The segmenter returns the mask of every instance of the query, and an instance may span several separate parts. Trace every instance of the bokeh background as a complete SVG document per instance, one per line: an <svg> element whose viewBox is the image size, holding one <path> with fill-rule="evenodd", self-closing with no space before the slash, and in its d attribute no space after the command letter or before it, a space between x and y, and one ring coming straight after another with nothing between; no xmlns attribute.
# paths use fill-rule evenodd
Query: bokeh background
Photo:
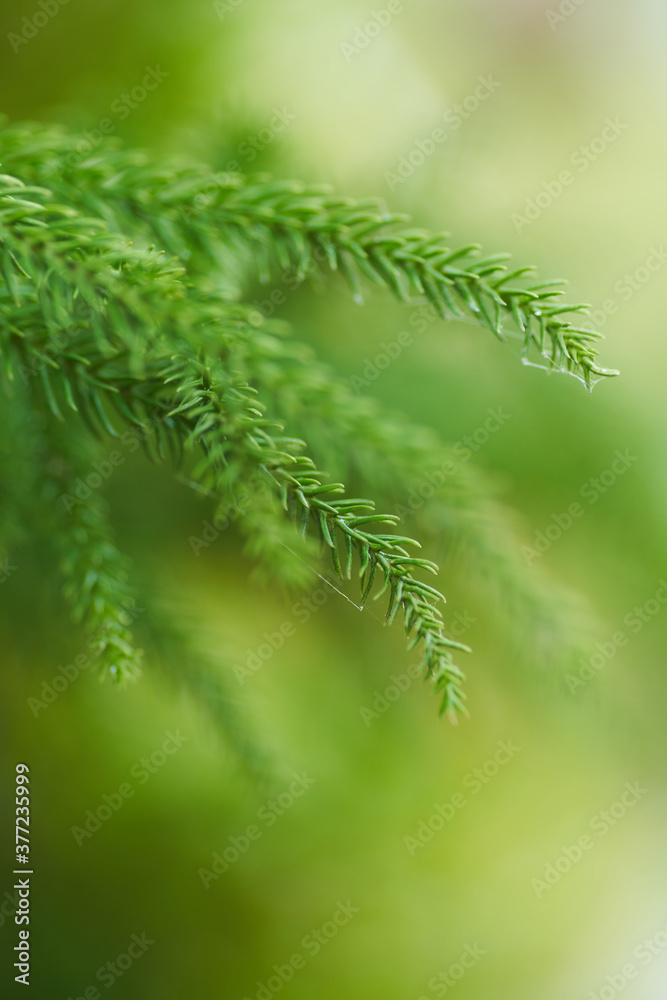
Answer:
<svg viewBox="0 0 667 1000"><path fill-rule="evenodd" d="M129 145L333 185L347 195L379 195L421 224L538 265L542 277L568 276L571 300L592 302L604 334L603 361L623 374L588 394L576 380L521 366L516 351L466 323L432 323L366 391L455 443L483 424L490 406L512 415L475 456L517 514L517 545L528 545L626 448L637 461L531 566L575 592L572 614L588 621L588 659L621 628L629 638L581 688L566 682L581 664L549 665L520 642L530 630L460 558L446 559L444 538L429 538L426 554L442 558L449 613L474 619L464 636L474 649L465 662L471 718L455 728L440 719L430 689L417 683L368 726L361 713L410 662L401 638L333 593L308 622L295 621L292 597L259 583L232 530L196 559L187 541L209 512L165 470L129 462L108 485L119 535L143 574L158 577L226 673L232 697L282 773L272 790L253 786L200 706L164 684L149 663L141 683L118 690L85 674L36 719L26 703L82 646L34 548L11 552L18 569L3 585L2 809L11 822L11 779L17 759L31 763L33 792L32 997L67 1000L97 984L96 972L144 932L154 944L108 989L117 998L262 998L261 986L298 951L308 960L280 992L289 999L442 997L521 1000L626 996L635 1000L663 1000L667 990L667 893L665 751L667 609L653 600L667 572L665 528L665 273L663 260L666 231L667 7L659 0L504 0L406 0L362 49L357 32L388 4L325 0L170 1L69 0L25 45L10 40L40 8L32 1L4 0L0 17L2 106L10 120L60 121L84 133L106 116ZM375 292L362 311L335 282L325 293L304 286L278 309L344 378L355 375L409 324L410 312ZM77 846L71 831L177 728L188 739L94 835ZM489 75L499 86L400 184L387 176ZM232 669L287 621L296 632L241 686ZM405 839L458 791L467 802L425 845L410 852ZM349 899L359 912L314 956L300 942ZM260 838L205 889L200 873L253 823ZM257 812L290 785L292 770L316 780L270 827ZM512 218L568 167L575 180L526 226ZM522 748L476 795L465 777L494 757L500 739ZM594 845L548 890L533 883L586 833ZM151 66L168 75L126 115L113 110ZM645 791L603 834L590 821L619 801L627 781ZM608 119L622 123L617 137L579 169L570 158L601 135ZM459 981L432 980L457 962L467 945L485 952ZM249 138L268 128L276 108L292 117L287 125L250 158ZM9 896L2 910L3 955L16 943ZM10 822L3 833L3 892L11 888ZM13 988L9 957L3 959L2 990ZM623 619L647 606L636 632Z"/></svg>

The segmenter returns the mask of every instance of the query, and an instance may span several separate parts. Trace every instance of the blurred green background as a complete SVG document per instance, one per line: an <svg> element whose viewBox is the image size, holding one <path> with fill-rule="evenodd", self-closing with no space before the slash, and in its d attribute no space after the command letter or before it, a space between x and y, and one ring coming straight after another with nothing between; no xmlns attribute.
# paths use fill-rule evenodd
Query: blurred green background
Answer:
<svg viewBox="0 0 667 1000"><path fill-rule="evenodd" d="M376 33L388 3L240 0L234 2L70 0L29 38L38 4L5 0L0 17L2 106L10 120L60 121L84 133L107 117L127 143L228 166L332 183L346 195L378 194L421 224L537 264L542 277L568 276L571 300L592 302L604 333L603 362L623 372L588 395L576 380L521 366L515 352L467 323L432 323L366 391L455 443L482 425L491 406L512 415L474 459L496 479L519 518L519 542L529 545L626 449L636 460L537 561L540 570L576 591L592 622L588 659L622 629L629 640L578 688L539 659L516 654L484 587L467 576L465 559L442 565L449 613L474 619L465 636L475 650L465 661L471 719L454 728L441 719L429 688L415 684L368 726L361 712L410 664L399 629L387 630L334 594L305 623L294 616L295 599L258 585L231 531L196 559L187 540L210 512L163 470L128 462L109 485L119 536L143 573L160 579L183 615L221 657L234 699L284 772L273 791L259 791L246 779L201 709L164 685L149 664L141 683L119 691L85 674L35 719L26 702L83 648L34 550L10 553L18 569L3 585L2 805L10 820L14 763L26 759L33 773L32 997L79 998L93 985L108 994L96 971L126 951L133 933L153 943L108 989L120 998L262 998L261 987L298 952L306 962L278 992L291 999L478 997L519 1000L628 996L640 1000L664 999L667 981L665 646L667 611L653 600L667 574L665 528L665 280L667 128L667 7L658 0L552 0L405 0ZM362 312L336 282L324 294L303 287L278 310L345 377L357 376L414 314L375 292ZM494 91L400 184L390 177L451 110L490 75ZM71 830L129 779L136 793L78 847ZM232 670L287 621L295 631L242 686ZM262 835L205 889L201 873L254 823ZM316 780L273 823L259 810L290 786L292 770ZM317 953L302 941L348 901L359 910ZM169 729L188 738L142 785L135 764L159 750ZM522 748L476 793L469 773L493 759L500 739ZM457 792L466 803L420 848L408 840ZM539 888L547 870L586 834L593 843L552 886ZM619 801L628 782L645 790L631 807L614 807L605 834L593 818ZM4 956L16 942L9 895L0 907ZM167 75L143 100L131 99L149 66ZM10 825L6 825L3 885L11 890ZM484 953L458 980L465 946ZM610 119L619 123L614 141L595 143ZM554 181L568 168L575 179L556 198ZM515 224L541 192L531 224ZM2 968L2 989L13 987L9 957ZM277 108L289 120L280 132L270 129ZM426 555L442 556L443 540L430 539ZM623 619L647 605L639 628Z"/></svg>

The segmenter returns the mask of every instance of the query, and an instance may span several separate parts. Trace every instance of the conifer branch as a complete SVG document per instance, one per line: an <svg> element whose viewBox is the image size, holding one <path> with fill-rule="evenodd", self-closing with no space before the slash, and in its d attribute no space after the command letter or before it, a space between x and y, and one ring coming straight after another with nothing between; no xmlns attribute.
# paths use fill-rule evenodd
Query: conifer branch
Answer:
<svg viewBox="0 0 667 1000"><path fill-rule="evenodd" d="M216 364L186 356L158 357L150 364L144 359L141 374L134 374L131 355L124 367L121 353L109 360L99 349L100 336L93 333L87 343L84 337L63 353L56 348L50 355L50 376L43 365L38 383L51 414L59 418L65 406L91 414L88 395L95 401L91 429L112 434L116 433L107 416L110 405L127 424L140 421L138 407L162 415L169 437L186 450L197 444L205 451L192 476L222 501L228 494L230 482L260 469L269 475L286 511L305 529L314 526L330 549L333 565L340 576L351 577L354 552L359 556L362 600L371 595L376 576L383 581L380 595L389 589L387 621L392 623L398 610L402 609L410 649L421 639L424 649L423 665L443 694L442 709L452 715L463 708L459 669L453 665L450 650L468 648L444 636L441 615L434 602L444 599L438 591L412 576L413 568L436 572L435 564L411 556L405 545L419 545L414 540L386 533L369 533L362 525L393 526L400 520L393 515L376 514L371 501L339 499L330 495L344 491L342 485L328 486L312 461L299 453L301 442L271 436L272 425L257 406L252 391ZM9 302L4 309L2 329L19 351L42 354L22 330L20 336ZM105 352L118 332L117 312L100 307L95 317ZM129 317L140 319L144 303L123 295ZM9 258L7 267L37 266L35 260L23 253L23 259ZM42 334L50 332L49 318L33 289L33 305L40 308L44 327ZM173 329L178 329L180 299L169 302ZM7 226L0 199L0 235L6 241ZM39 238L36 248L49 247L49 265L53 258L52 242ZM17 295L13 308L22 309L21 298ZM29 205L26 211L31 219L35 210ZM343 545L343 563L336 538ZM56 233L60 233L60 219L56 220Z"/></svg>
<svg viewBox="0 0 667 1000"><path fill-rule="evenodd" d="M460 674L451 652L468 648L446 636L439 604L444 598L419 575L438 572L435 564L412 554L414 539L393 532L400 518L376 512L373 501L347 497L342 483L329 483L299 439L285 435L283 422L312 404L315 416L331 416L334 447L358 437L362 447L385 454L385 466L403 478L429 455L443 451L401 429L372 403L354 398L325 368L301 363L298 344L272 340L271 326L258 327L234 291L249 263L266 282L279 271L293 270L296 282L317 271L342 271L360 302L364 280L386 287L402 301L427 300L445 317L469 315L502 339L514 328L524 338L524 353L536 348L550 367L576 374L590 387L597 377L615 373L599 368L593 343L599 336L566 318L586 309L559 305L557 283L524 285L528 269L508 270L506 254L481 259L473 245L452 252L442 236L396 228L401 221L378 202L341 200L314 186L213 174L201 168L157 164L145 155L105 147L86 161L72 154L72 137L60 130L30 126L0 129L0 159L15 175L0 175L0 346L7 379L29 384L36 411L52 424L53 459L42 477L46 494L65 493L77 461L68 449L73 427L86 428L103 441L118 435L118 427L155 430L149 456L189 465L188 476L221 505L256 476L267 484L266 497L243 524L252 548L272 560L284 516L327 550L341 579L359 578L361 603L387 595L387 622L401 613L410 648L421 645L423 668L442 695L442 707L452 718L465 709ZM128 593L126 564L113 544L103 501L95 495L60 527L69 594L78 616L99 633L100 659L116 676L135 673L139 665L121 609ZM364 482L363 460L353 460L354 474ZM463 496L461 524L475 504ZM455 503L438 508L450 525Z"/></svg>
<svg viewBox="0 0 667 1000"><path fill-rule="evenodd" d="M536 654L551 659L562 659L583 642L585 619L553 584L535 572L527 573L519 554L520 539L507 511L496 497L496 488L480 468L465 462L430 429L413 425L399 415L388 411L372 397L359 395L327 365L318 361L311 347L280 334L285 325L270 321L239 335L234 364L256 386L261 397L271 400L271 412L307 440L316 461L335 466L335 473L380 496L402 517L413 512L415 523L447 551L463 551L467 576L474 574L494 595L501 624L515 636L520 634L522 651L531 662ZM409 512L408 496L424 482L429 488L428 501L417 496L418 508ZM434 475L441 481L437 489L429 481Z"/></svg>
<svg viewBox="0 0 667 1000"><path fill-rule="evenodd" d="M96 189L91 208L112 204L151 231L164 247L177 254L195 252L219 265L225 240L232 240L234 248L245 247L264 281L270 281L272 268L293 269L302 280L315 268L341 272L352 287L356 301L363 301L362 279L386 287L403 302L426 299L443 318L469 315L503 341L512 326L524 339L524 359L535 348L551 368L579 376L589 389L597 378L618 374L598 365L595 343L602 335L579 325L576 317L589 307L561 303L560 280L525 284L532 267L509 267L510 254L480 257L476 243L451 250L445 235L396 228L405 218L389 213L381 202L371 199L360 201L332 196L326 188L289 181L255 181L236 174L213 174L204 168L155 167L139 154L117 152L76 166L76 181L80 184L88 174ZM62 133L52 131L38 135L24 155L33 161L39 151L50 172L58 174L69 192L75 183L64 152L68 142ZM20 155L21 141L11 131L0 139L0 148L9 147L10 161ZM59 170L53 170L54 154L61 157Z"/></svg>
<svg viewBox="0 0 667 1000"><path fill-rule="evenodd" d="M413 569L437 573L436 564L413 556L406 547L420 544L408 537L366 530L365 526L393 527L401 520L394 515L376 513L372 501L345 498L343 484L326 484L312 461L301 453L302 442L275 436L269 432L282 429L264 419L250 387L230 383L221 364L176 358L153 372L152 382L133 378L129 369L121 379L116 368L113 380L102 365L97 368L96 378L101 392L106 390L111 406L118 401L113 384L123 381L123 408L116 413L127 421L125 410L135 413L135 390L142 404L174 421L171 431L179 435L185 451L198 447L203 452L191 476L221 502L229 496L230 480L242 480L256 471L264 472L287 512L303 533L309 530L321 538L329 549L334 568L341 579L351 579L356 557L362 604L371 596L378 598L388 591L387 622L391 624L401 609L410 647L423 643L423 667L442 694L442 710L453 716L464 707L460 683L463 676L452 660L451 649L468 650L467 646L446 637L437 603L444 600L439 591L413 576ZM382 583L378 593L373 593L375 581ZM173 384L173 396L166 395Z"/></svg>

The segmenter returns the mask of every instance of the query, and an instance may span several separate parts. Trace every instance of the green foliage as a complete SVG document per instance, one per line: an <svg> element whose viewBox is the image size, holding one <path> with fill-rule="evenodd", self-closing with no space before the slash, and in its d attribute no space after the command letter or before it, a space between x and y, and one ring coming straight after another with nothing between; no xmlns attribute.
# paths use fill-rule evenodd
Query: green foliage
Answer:
<svg viewBox="0 0 667 1000"><path fill-rule="evenodd" d="M414 476L448 454L436 438L384 413L374 401L357 397L281 325L265 320L242 302L243 289L254 273L265 283L288 271L295 285L316 273L342 272L360 302L365 280L386 287L402 301L427 301L444 317L469 316L503 340L509 332L522 337L525 359L536 350L546 367L575 374L589 387L601 376L615 374L598 366L594 344L599 335L572 323L585 307L560 305L558 282L521 285L530 268L509 269L506 254L480 258L474 245L451 251L441 236L397 228L398 219L376 202L354 202L302 184L211 173L202 168L164 164L110 144L86 159L76 153L71 136L59 129L19 125L0 130L0 268L0 339L7 389L15 406L25 406L42 433L41 471L37 474L46 508L55 509L66 593L77 617L96 635L101 669L117 677L136 675L140 658L127 623L128 565L116 548L101 497L68 506L86 431L102 442L127 431L152 429L145 448L151 459L170 461L220 506L252 483L253 504L240 523L251 553L279 573L286 520L328 552L338 577L358 580L362 603L385 596L387 623L401 613L409 648L420 646L424 671L441 695L441 708L453 719L464 709L463 678L452 652L468 648L447 636L439 606L443 595L421 578L438 567L412 551L420 543L396 531L399 516L376 512L373 501L351 497L319 467L326 452L356 480L385 494L387 480L408 488ZM534 599L497 531L498 515L479 474L459 475L456 494L444 492L429 508L432 517L468 542L520 599ZM211 676L193 660L189 670L207 701L213 698ZM327 447L314 431L327 427Z"/></svg>

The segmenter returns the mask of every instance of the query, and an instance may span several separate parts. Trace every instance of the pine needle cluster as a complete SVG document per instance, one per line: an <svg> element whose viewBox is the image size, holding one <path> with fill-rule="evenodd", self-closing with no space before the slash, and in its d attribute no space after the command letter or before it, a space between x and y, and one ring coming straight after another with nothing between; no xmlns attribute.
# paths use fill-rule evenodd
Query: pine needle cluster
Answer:
<svg viewBox="0 0 667 1000"><path fill-rule="evenodd" d="M418 647L424 672L440 694L441 709L453 719L465 709L462 672L454 656L468 648L446 633L441 610L443 595L426 579L439 568L418 554L419 543L401 531L397 514L378 512L372 499L354 497L321 466L325 449L309 440L309 428L324 427L338 467L380 494L388 481L410 485L416 473L447 457L447 449L430 433L413 428L351 389L289 332L244 302L244 291L253 279L268 283L289 275L295 286L311 277L341 273L359 303L370 285L381 286L402 302L428 303L441 317L471 319L500 339L520 336L526 359L536 354L545 368L572 373L588 386L613 373L597 364L596 333L579 324L585 306L563 304L561 282L535 282L528 267L512 267L507 254L482 255L475 244L452 249L445 236L407 228L378 201L343 199L320 187L183 166L108 143L89 156L77 155L75 137L58 128L24 124L0 128L0 348L10 406L36 428L34 489L62 550L61 570L74 617L94 633L100 670L117 678L137 675L142 660L125 610L133 598L130 563L117 549L107 506L98 494L82 504L73 500L88 450L133 432L153 460L170 462L223 510L246 488L254 495L252 510L238 520L253 556L270 563L280 545L296 531L326 551L339 578L358 580L360 604L384 598L386 621L402 620L409 648ZM461 533L523 600L533 599L506 553L479 474L472 470L460 479L458 496L439 496L428 509L441 528ZM3 524L5 547L11 540L14 518Z"/></svg>

